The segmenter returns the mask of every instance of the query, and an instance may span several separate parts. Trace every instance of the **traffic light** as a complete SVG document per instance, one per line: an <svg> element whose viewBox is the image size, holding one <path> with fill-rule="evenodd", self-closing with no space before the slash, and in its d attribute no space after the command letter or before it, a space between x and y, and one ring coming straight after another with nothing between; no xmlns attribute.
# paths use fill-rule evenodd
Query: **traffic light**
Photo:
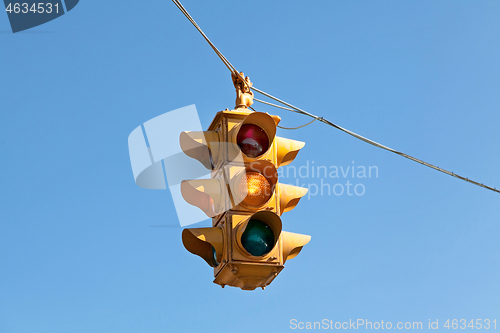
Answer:
<svg viewBox="0 0 500 333"><path fill-rule="evenodd" d="M217 113L207 132L182 132L180 136L180 145L185 154L197 160L211 172L211 179L182 180L181 191L184 198L188 203L201 209L207 216L212 218L212 228L188 228L183 230L182 241L188 251L203 258L214 270L215 283L223 287L227 285L247 290L253 290L259 287L264 288L269 285L284 267L286 260L294 258L309 241L310 236L282 231L281 214L293 209L307 192L305 188L279 183L277 169L292 162L305 143L276 136L276 128L281 118L266 113L249 111L246 107L251 101L247 91L238 96L236 110L225 110ZM239 102L238 98L243 99L246 106ZM237 91L243 87L236 85Z"/></svg>

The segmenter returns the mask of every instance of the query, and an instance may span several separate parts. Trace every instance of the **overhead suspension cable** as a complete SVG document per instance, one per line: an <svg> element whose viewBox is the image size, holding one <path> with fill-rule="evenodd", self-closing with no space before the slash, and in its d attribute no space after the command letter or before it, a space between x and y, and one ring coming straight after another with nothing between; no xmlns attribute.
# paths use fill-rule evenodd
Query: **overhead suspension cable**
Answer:
<svg viewBox="0 0 500 333"><path fill-rule="evenodd" d="M500 193L500 190L459 175L426 162L404 153L385 146L346 129L333 123L328 120L305 111L267 93L254 87L248 87L253 90L286 106L284 107L254 98L255 101L286 110L302 114L315 119L311 122L296 128L305 127L316 120L320 121L328 125L344 132L356 138L376 147L386 150L438 171L462 180L498 193ZM182 5L179 0L172 0L175 4L202 35L229 70L233 73L238 75L247 86L249 85L242 76L215 46L208 38L187 11Z"/></svg>
<svg viewBox="0 0 500 333"><path fill-rule="evenodd" d="M459 175L431 164L399 151L393 149L371 140L333 123L322 117L319 117L294 106L279 99L254 87L252 89L270 98L291 108L291 109L282 107L274 104L262 101L264 103L272 106L299 113L306 115L322 122L326 124L342 131L350 135L367 143L377 147L391 152L426 166L449 175L473 184L490 190L495 192L500 193L500 190ZM262 102L259 99L253 99L260 102Z"/></svg>
<svg viewBox="0 0 500 333"><path fill-rule="evenodd" d="M305 127L311 124L317 120L318 119L313 119L313 120L305 124L295 127L286 127L278 125L276 126L279 128L287 130L294 130Z"/></svg>
<svg viewBox="0 0 500 333"><path fill-rule="evenodd" d="M313 120L303 125L295 127L286 127L278 125L276 126L279 128L289 130L293 130L305 127L311 124L317 120L318 119L313 119ZM256 100L262 103L266 104L280 108L291 111L296 112L295 110L283 107L268 102L257 100L255 97L254 100ZM249 106L249 107L251 110L256 111L253 107ZM297 113L299 113L298 111Z"/></svg>
<svg viewBox="0 0 500 333"><path fill-rule="evenodd" d="M236 69L218 49L210 40L191 16L180 2L179 0L172 0L174 3L181 11L186 17L200 33L211 47L214 51L219 57L230 71L231 72L240 77L243 82L250 88L251 88L247 81L243 77Z"/></svg>
<svg viewBox="0 0 500 333"><path fill-rule="evenodd" d="M181 11L186 17L195 27L209 44L226 66L231 72L237 72L236 70L231 64L217 48L210 40L205 34L199 26L179 1L177 0L172 0L174 3Z"/></svg>

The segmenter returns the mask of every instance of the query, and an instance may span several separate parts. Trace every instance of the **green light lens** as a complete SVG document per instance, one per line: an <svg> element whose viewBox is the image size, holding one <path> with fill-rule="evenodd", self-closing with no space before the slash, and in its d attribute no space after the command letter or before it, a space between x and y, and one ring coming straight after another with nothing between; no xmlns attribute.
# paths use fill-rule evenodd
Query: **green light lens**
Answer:
<svg viewBox="0 0 500 333"><path fill-rule="evenodd" d="M217 260L217 256L215 248L212 246L213 262L215 264L214 268L215 267L219 266L220 263Z"/></svg>
<svg viewBox="0 0 500 333"><path fill-rule="evenodd" d="M274 246L274 235L272 229L265 223L259 220L250 220L248 223L246 228L241 237L241 243L247 252L254 256L261 256L271 251Z"/></svg>

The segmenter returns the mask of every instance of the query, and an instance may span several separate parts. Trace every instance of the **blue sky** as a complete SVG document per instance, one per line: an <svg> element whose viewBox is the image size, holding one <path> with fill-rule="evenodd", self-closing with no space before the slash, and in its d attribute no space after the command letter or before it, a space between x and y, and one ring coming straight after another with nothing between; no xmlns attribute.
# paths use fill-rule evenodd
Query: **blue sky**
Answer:
<svg viewBox="0 0 500 333"><path fill-rule="evenodd" d="M364 195L318 195L304 198L294 210L282 216L284 230L312 235L311 241L267 289L249 292L213 284L213 269L184 249L174 207L168 191L145 190L135 186L128 154L127 137L134 128L157 115L194 103L206 129L217 111L233 107L235 95L228 70L171 1L112 1L100 2L82 1L69 14L27 31L12 35L6 14L0 15L0 176L0 332L290 332L290 320L343 322L360 318L375 322L424 322L439 320L440 332L446 319L500 319L499 194L468 184L366 144L319 122L295 131L278 130L278 135L307 142L292 165L357 166L377 166L379 176L368 179L348 177L322 179L331 185L351 183L364 185ZM233 65L247 75L258 88L367 137L480 182L500 187L500 133L498 129L500 101L500 3L496 1L431 1L199 2L184 0L183 4ZM309 118L255 103L257 110L281 115L283 127L303 125ZM320 178L300 179L301 184L320 184ZM294 184L295 178L282 180Z"/></svg>

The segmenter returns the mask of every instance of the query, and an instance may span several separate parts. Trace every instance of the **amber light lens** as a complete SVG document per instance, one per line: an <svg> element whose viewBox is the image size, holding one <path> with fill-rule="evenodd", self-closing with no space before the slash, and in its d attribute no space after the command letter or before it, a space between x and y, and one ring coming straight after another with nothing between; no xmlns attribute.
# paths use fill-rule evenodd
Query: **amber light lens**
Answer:
<svg viewBox="0 0 500 333"><path fill-rule="evenodd" d="M246 205L251 206L260 206L265 204L271 197L272 193L271 189L271 185L268 179L261 174L257 172L247 172L245 176L241 179L239 186L239 191L240 197L245 198L243 201Z"/></svg>
<svg viewBox="0 0 500 333"><path fill-rule="evenodd" d="M269 139L266 133L263 129L256 125L252 124L244 124L240 129L237 136L237 143L243 153L247 156L251 158L255 158L261 155L266 152L269 148Z"/></svg>

